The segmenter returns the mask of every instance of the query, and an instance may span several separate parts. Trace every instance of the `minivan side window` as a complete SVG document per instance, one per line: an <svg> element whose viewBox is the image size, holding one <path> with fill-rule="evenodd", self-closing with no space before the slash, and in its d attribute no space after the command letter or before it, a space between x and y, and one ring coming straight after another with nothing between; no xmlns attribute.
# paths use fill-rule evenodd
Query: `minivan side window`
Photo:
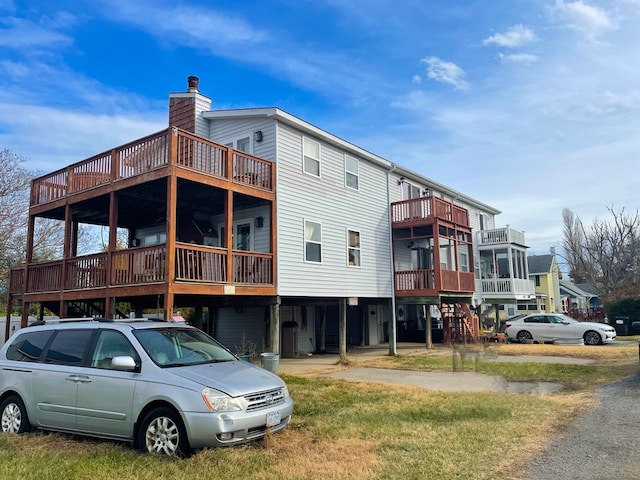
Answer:
<svg viewBox="0 0 640 480"><path fill-rule="evenodd" d="M51 363L69 365L81 365L89 346L90 340L95 330L60 330L54 338L46 354L45 363Z"/></svg>
<svg viewBox="0 0 640 480"><path fill-rule="evenodd" d="M129 356L133 358L137 365L141 364L140 358L134 348L126 337L118 331L110 330L102 330L97 341L91 364L93 367L110 369L112 360L115 356Z"/></svg>
<svg viewBox="0 0 640 480"><path fill-rule="evenodd" d="M15 339L13 343L9 346L6 352L7 359L16 361L33 362L37 362L42 353L42 351L51 337L53 331L36 331L22 334Z"/></svg>

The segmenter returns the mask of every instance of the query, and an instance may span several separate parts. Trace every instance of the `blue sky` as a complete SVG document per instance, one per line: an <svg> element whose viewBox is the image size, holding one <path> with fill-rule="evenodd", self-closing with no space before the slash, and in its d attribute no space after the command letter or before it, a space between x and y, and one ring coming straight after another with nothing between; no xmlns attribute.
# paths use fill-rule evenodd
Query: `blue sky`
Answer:
<svg viewBox="0 0 640 480"><path fill-rule="evenodd" d="M640 17L640 0L329 0L322 2L302 0L191 1L139 0L0 0L0 146L28 158L28 167L45 173L166 127L169 92L185 91L187 75L199 75L201 92L213 99L213 108L278 107L336 135L503 211L497 224L524 231L532 253L544 254L562 242L562 208L569 208L589 226L594 218L609 219L608 206L634 213L640 205Z"/></svg>

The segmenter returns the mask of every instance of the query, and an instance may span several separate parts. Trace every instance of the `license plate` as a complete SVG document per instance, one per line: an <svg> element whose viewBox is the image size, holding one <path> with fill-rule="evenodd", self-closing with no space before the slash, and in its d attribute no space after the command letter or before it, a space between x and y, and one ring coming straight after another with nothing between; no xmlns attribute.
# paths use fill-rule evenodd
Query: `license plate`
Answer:
<svg viewBox="0 0 640 480"><path fill-rule="evenodd" d="M266 421L266 425L267 427L271 427L277 425L281 422L281 415L279 411L275 411L277 412L271 412L267 413Z"/></svg>

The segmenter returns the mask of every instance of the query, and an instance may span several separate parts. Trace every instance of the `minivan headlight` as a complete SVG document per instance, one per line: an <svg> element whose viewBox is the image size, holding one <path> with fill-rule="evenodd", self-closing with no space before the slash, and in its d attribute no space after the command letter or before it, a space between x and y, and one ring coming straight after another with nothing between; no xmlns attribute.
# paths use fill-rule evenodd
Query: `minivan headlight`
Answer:
<svg viewBox="0 0 640 480"><path fill-rule="evenodd" d="M242 406L239 400L231 397L219 391L207 387L202 390L202 396L205 403L210 410L214 412L222 412L243 411Z"/></svg>

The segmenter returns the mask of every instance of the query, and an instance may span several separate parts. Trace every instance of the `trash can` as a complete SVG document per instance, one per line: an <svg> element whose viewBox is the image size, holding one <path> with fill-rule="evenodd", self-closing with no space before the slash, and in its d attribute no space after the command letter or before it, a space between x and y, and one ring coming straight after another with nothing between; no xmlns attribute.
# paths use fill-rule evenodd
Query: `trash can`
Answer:
<svg viewBox="0 0 640 480"><path fill-rule="evenodd" d="M613 318L612 325L615 329L618 336L625 336L629 335L629 317L625 316L617 316Z"/></svg>
<svg viewBox="0 0 640 480"><path fill-rule="evenodd" d="M275 353L261 353L261 367L277 375L279 367L279 355Z"/></svg>

